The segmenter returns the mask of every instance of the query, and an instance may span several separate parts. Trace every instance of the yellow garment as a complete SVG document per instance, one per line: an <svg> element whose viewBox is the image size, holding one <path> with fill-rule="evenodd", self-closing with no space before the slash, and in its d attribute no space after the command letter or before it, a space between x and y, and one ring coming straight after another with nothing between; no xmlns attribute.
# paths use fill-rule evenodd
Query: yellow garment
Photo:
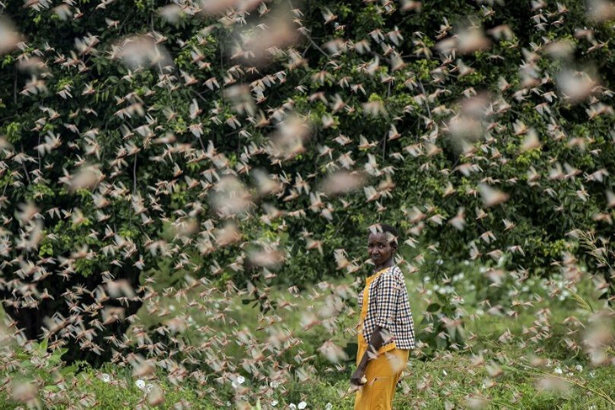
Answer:
<svg viewBox="0 0 615 410"><path fill-rule="evenodd" d="M397 349L394 342L388 346L380 348L378 352L378 358L370 360L367 365L365 375L367 382L357 393L354 410L391 410L393 397L395 392L396 385L402 372L405 368L408 360L409 354L408 350ZM365 289L363 293L363 300L360 318L361 325L366 317L369 303L369 288L372 282L378 278L387 269L383 269L374 275L370 276L367 280ZM359 328L358 335L358 349L356 361L357 367L369 346L369 342L364 339L362 328Z"/></svg>

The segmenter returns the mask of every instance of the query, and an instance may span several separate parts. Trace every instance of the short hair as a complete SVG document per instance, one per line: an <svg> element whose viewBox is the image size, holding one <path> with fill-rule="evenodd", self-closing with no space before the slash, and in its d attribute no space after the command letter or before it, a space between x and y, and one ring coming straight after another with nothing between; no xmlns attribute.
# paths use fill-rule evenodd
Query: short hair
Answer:
<svg viewBox="0 0 615 410"><path fill-rule="evenodd" d="M399 234L397 230L394 226L384 223L377 223L379 224L372 225L369 229L370 233L387 233L392 234L393 238L392 242L397 246L398 246L398 238Z"/></svg>

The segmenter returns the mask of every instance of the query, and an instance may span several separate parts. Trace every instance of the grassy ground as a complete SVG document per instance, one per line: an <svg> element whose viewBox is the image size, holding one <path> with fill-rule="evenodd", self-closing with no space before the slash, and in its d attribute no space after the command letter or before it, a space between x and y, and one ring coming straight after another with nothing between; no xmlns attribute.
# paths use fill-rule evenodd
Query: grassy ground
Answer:
<svg viewBox="0 0 615 410"><path fill-rule="evenodd" d="M615 392L612 388L612 363L605 359L599 367L591 361L583 345L595 313L604 307L588 277L570 288L561 281L530 280L519 284L512 279L498 287L486 280L480 272L452 277L443 284L435 285L417 276L410 276L407 283L419 338L426 344L413 352L395 398L395 409L423 408L432 409L470 408L549 409L615 409ZM353 297L333 298L353 283L353 278L333 282L330 287L316 287L295 294L286 289L271 289L269 296L279 306L265 315L256 307L241 301L247 297L231 297L199 287L180 297L162 289L160 298L151 300L150 311L145 305L129 334L134 334L145 328L155 328L161 323L178 317L190 323L177 337L189 346L200 345L208 336L202 331L229 335L248 334L254 343L267 343L267 327L274 326L291 330L301 345L284 359L292 363L294 353L305 359L306 381L296 374L273 388L261 404L262 408L292 408L303 401L308 409L325 409L330 402L333 409L352 409L354 397L345 395L353 366L352 345L348 345L348 360L332 365L319 353L318 348L328 339L342 347L355 339L350 330L357 321ZM109 364L100 369L86 369L78 373L69 368L64 370L66 380L70 380L71 402L55 406L61 408L91 407L105 409L131 409L147 405L153 394L138 389L130 367ZM248 377L241 386L232 387L224 377L212 376L200 385L190 378L177 381L161 370L157 377L144 381L165 397L161 408L180 408L190 402L193 409L235 408L239 389L257 389L259 382ZM451 307L464 323L465 346L434 352L429 343L434 336L421 321L424 311L436 301L453 301ZM218 354L240 363L249 353L240 343L230 343ZM306 325L310 318L326 319L328 307L341 300L345 303L332 324ZM0 408L17 408L6 395L0 395ZM193 300L205 300L210 309L205 309ZM55 390L58 385L50 380L46 389ZM612 349L608 346L604 351L610 356ZM222 401L213 400L214 392ZM614 330L609 321L607 331ZM23 360L32 360L30 353ZM16 367L12 372L20 375Z"/></svg>

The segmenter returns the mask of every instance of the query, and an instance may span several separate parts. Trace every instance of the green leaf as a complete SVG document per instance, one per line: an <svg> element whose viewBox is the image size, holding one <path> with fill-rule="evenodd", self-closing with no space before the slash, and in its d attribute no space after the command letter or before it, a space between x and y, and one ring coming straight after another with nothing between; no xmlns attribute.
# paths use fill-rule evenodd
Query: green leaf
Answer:
<svg viewBox="0 0 615 410"><path fill-rule="evenodd" d="M48 339L46 338L42 340L39 345L39 351L43 352L43 353L47 351L48 345Z"/></svg>
<svg viewBox="0 0 615 410"><path fill-rule="evenodd" d="M426 310L427 312L431 312L432 313L437 311L441 309L443 307L439 304L437 303L433 303L429 305Z"/></svg>

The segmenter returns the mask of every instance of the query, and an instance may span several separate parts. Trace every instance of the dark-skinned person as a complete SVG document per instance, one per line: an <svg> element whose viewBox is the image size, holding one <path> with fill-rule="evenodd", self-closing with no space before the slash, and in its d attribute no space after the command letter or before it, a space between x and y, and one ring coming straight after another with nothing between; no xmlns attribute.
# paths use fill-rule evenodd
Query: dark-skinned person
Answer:
<svg viewBox="0 0 615 410"><path fill-rule="evenodd" d="M360 316L358 335L357 369L350 378L351 388L357 389L354 410L392 410L392 403L397 383L408 362L409 352L415 345L414 326L407 289L402 271L395 264L394 256L398 249L398 232L393 226L386 224L378 224L371 227L368 239L368 254L374 265L373 274L367 278L364 290L359 294L358 301Z"/></svg>

